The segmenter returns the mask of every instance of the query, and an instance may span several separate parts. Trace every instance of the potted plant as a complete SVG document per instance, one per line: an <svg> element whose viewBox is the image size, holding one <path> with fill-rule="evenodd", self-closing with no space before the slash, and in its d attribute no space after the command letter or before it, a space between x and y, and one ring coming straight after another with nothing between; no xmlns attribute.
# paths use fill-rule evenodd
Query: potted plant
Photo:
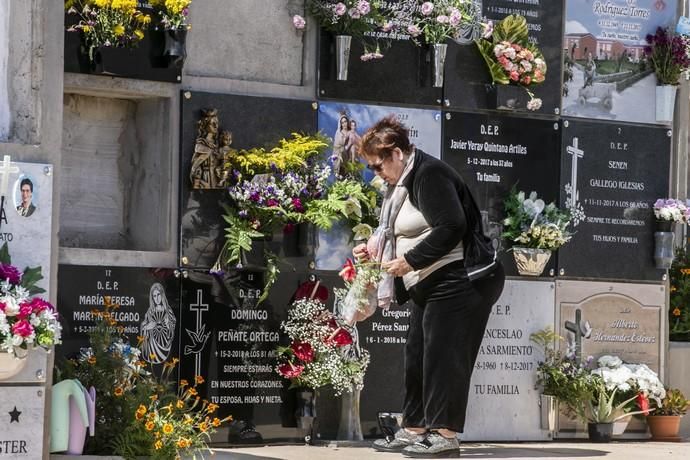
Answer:
<svg viewBox="0 0 690 460"><path fill-rule="evenodd" d="M421 42L430 48L434 87L443 87L445 61L447 52L447 41L450 39L458 41L475 38L481 29L481 8L471 1L463 0L437 0L433 2L425 1L418 5L411 5L411 21L407 28L407 32L417 43Z"/></svg>
<svg viewBox="0 0 690 460"><path fill-rule="evenodd" d="M669 272L670 284L669 321L669 339L672 341L690 341L690 255L687 251L687 248L679 248L676 253L676 256Z"/></svg>
<svg viewBox="0 0 690 460"><path fill-rule="evenodd" d="M150 0L151 5L157 13L160 19L159 27L164 33L164 43L163 56L167 61L168 65L182 68L187 55L186 50L186 44L187 34L191 26L188 22L189 9L193 0Z"/></svg>
<svg viewBox="0 0 690 460"><path fill-rule="evenodd" d="M306 0L306 8L310 15L315 18L323 30L335 36L335 48L337 80L347 80L349 59L352 37L362 40L366 33L372 32L382 24L383 20L378 1L356 0ZM298 29L304 29L306 22L300 15L294 15L292 24ZM376 53L367 53L369 57L382 58L383 56L378 48Z"/></svg>
<svg viewBox="0 0 690 460"><path fill-rule="evenodd" d="M137 0L65 0L65 7L68 14L76 15L78 22L68 28L68 32L80 33L82 38L82 55L86 57L91 71L99 73L121 74L128 73L122 54L134 47L144 38L146 29L151 21L151 17L141 11L138 7Z"/></svg>
<svg viewBox="0 0 690 460"><path fill-rule="evenodd" d="M528 198L522 190L518 192L514 185L504 203L506 217L503 221L503 231L502 235L512 246L512 252L520 275L538 276L542 273L551 256L551 251L556 250L571 239L571 234L568 229L571 215L569 211L557 208L554 203L546 205L544 201L537 198L536 192L531 192Z"/></svg>
<svg viewBox="0 0 690 460"><path fill-rule="evenodd" d="M647 423L651 432L652 440L659 441L675 441L679 440L678 435L680 427L680 419L686 412L690 404L681 391L677 389L668 389L664 398L659 402L651 401L650 407L652 411L646 418Z"/></svg>
<svg viewBox="0 0 690 460"><path fill-rule="evenodd" d="M491 87L496 95L496 108L539 110L542 104L541 99L535 98L530 88L545 81L547 67L542 53L529 39L527 24L524 16L514 15L509 15L497 23L489 33L476 41L477 46L487 65L493 83ZM530 97L527 103L521 102L521 94L511 91L520 88Z"/></svg>
<svg viewBox="0 0 690 460"><path fill-rule="evenodd" d="M677 34L671 30L659 27L654 35L650 34L646 36L647 45L644 50L647 58L651 62L651 66L655 73L657 81L656 94L656 121L664 123L669 123L673 121L673 116L676 92L681 73L690 68L690 58L687 51L690 41L686 36Z"/></svg>
<svg viewBox="0 0 690 460"><path fill-rule="evenodd" d="M656 267L660 269L670 269L674 256L674 227L677 222L687 222L690 217L690 211L685 204L680 200L669 198L667 199L658 199L654 204L653 208L656 220L656 230L654 234L655 242L654 256Z"/></svg>

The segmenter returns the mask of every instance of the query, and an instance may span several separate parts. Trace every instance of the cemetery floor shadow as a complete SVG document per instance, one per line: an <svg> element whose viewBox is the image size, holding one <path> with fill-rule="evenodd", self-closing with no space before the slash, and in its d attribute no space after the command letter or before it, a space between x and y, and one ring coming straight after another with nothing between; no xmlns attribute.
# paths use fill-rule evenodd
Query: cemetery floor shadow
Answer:
<svg viewBox="0 0 690 460"><path fill-rule="evenodd" d="M544 447L522 447L513 445L509 447L502 446L482 445L466 444L461 444L461 457L481 460L485 459L540 458L566 458L570 459L575 458L588 458L605 456L611 453L607 451L585 448Z"/></svg>

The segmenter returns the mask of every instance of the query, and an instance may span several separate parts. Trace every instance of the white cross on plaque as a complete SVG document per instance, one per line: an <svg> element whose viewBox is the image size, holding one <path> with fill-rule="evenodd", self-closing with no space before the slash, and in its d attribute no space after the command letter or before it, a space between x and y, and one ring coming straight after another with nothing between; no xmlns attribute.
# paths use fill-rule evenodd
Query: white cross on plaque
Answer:
<svg viewBox="0 0 690 460"><path fill-rule="evenodd" d="M10 174L19 172L19 168L16 166L12 166L11 159L10 155L4 155L3 161L0 164L0 176L2 176L0 180L0 195L6 196L8 187L9 179Z"/></svg>
<svg viewBox="0 0 690 460"><path fill-rule="evenodd" d="M572 201L571 205L574 209L578 200L579 195L579 191L577 189L577 166L578 158L582 158L584 155L584 151L578 148L579 140L577 137L573 137L572 146L567 146L567 153L572 154L571 180L572 194Z"/></svg>
<svg viewBox="0 0 690 460"><path fill-rule="evenodd" d="M203 290L199 289L197 291L197 299L195 304L190 304L189 309L196 312L196 332L200 337L202 334L202 313L209 310L209 306L207 303L203 303ZM201 350L195 355L195 375L201 375L201 362L200 358Z"/></svg>

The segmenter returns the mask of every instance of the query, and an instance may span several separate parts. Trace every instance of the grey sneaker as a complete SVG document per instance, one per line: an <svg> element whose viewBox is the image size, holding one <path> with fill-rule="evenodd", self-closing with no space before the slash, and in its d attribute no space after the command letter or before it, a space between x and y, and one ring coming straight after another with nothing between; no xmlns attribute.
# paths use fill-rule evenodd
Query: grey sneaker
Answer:
<svg viewBox="0 0 690 460"><path fill-rule="evenodd" d="M425 439L404 448L402 452L404 456L415 458L456 458L460 457L460 447L457 438L446 438L435 432L430 432Z"/></svg>
<svg viewBox="0 0 690 460"><path fill-rule="evenodd" d="M405 447L410 446L417 442L424 440L425 434L413 434L401 428L396 432L394 437L392 438L388 436L386 438L377 440L371 445L375 450L387 452L401 452Z"/></svg>

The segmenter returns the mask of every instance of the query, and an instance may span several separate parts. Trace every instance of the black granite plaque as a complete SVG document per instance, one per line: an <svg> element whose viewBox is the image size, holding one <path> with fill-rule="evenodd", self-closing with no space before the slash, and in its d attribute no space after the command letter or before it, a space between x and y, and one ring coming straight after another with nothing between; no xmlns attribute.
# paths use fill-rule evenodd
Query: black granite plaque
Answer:
<svg viewBox="0 0 690 460"><path fill-rule="evenodd" d="M659 281L665 271L654 268L653 251L654 216L652 207L656 199L668 197L671 142L671 132L665 128L605 122L589 122L570 119L563 122L561 161L561 205L575 210L574 239L559 250L558 264L566 276Z"/></svg>
<svg viewBox="0 0 690 460"><path fill-rule="evenodd" d="M197 135L197 122L201 116L201 111L208 108L217 108L220 129L232 132L232 147L237 149L257 147L272 148L283 138L289 138L294 131L314 135L317 130L315 109L310 101L192 92L185 92L182 98L180 188L180 247L181 265L196 268L209 268L214 264L223 245L225 222L222 218L223 211L222 203L227 202L227 193L224 189L208 190L192 190L189 173ZM298 235L286 235L286 240L293 241ZM280 241L284 235L278 234L274 238ZM285 255L291 255L287 249Z"/></svg>
<svg viewBox="0 0 690 460"><path fill-rule="evenodd" d="M407 35L401 35L394 39L383 38L378 40L384 58L363 62L360 58L365 52L362 42L353 38L352 41L347 80L337 80L334 36L322 30L319 41L318 87L318 97L324 99L336 99L395 104L408 104L432 106L440 106L442 101L442 88L433 88L432 81L431 54L428 47L421 47L414 44Z"/></svg>
<svg viewBox="0 0 690 460"><path fill-rule="evenodd" d="M80 348L89 346L88 333L93 328L92 309L102 310L105 295L110 296L113 303L120 306L113 314L132 345L137 345L139 336L145 339L139 346L142 350L142 359L156 366L178 355L179 305L179 279L175 277L172 269L60 265L58 272L58 307L63 328L62 345L56 347L57 358L72 357L78 354Z"/></svg>
<svg viewBox="0 0 690 460"><path fill-rule="evenodd" d="M535 113L557 115L556 109L560 108L562 72L562 60L563 10L564 0L483 0L483 13L485 17L495 22L511 14L519 14L526 18L530 32L530 38L542 52L547 64L547 76L543 83L529 87L535 95L543 100L543 107ZM448 49L446 66L444 96L447 106L460 109L494 109L496 96L490 89L491 77L483 59L475 44L461 45L451 42Z"/></svg>
<svg viewBox="0 0 690 460"><path fill-rule="evenodd" d="M553 121L521 118L496 114L479 114L455 112L445 112L444 117L444 126L442 158L459 172L470 188L483 215L485 231L494 239L496 245L505 249L506 244L500 238L504 213L504 200L513 186L527 193L534 191L547 203L558 201L560 133L559 124ZM501 251L501 259L508 275L517 275L511 252ZM555 265L553 256L543 273L547 274Z"/></svg>
<svg viewBox="0 0 690 460"><path fill-rule="evenodd" d="M83 52L81 33L65 31L64 40L64 72L82 73L118 77L177 83L181 82L182 68L169 64L168 59L163 56L165 45L164 31L155 29L153 24L145 31L145 36L135 47L126 48L103 47L102 51L94 61L90 61L87 55ZM73 14L65 14L65 25L66 29L78 22L78 16Z"/></svg>

